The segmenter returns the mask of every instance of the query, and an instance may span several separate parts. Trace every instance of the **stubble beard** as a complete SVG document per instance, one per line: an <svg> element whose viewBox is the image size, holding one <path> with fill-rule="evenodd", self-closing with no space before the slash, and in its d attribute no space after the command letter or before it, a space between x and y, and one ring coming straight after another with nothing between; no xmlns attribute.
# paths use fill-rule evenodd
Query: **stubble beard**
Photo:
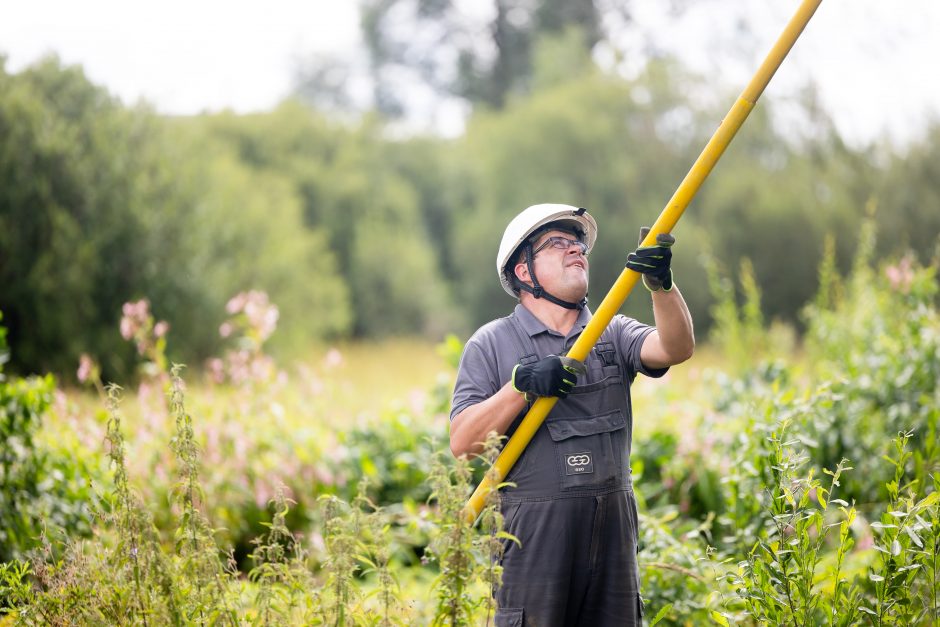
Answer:
<svg viewBox="0 0 940 627"><path fill-rule="evenodd" d="M565 279L563 286L564 295L560 295L560 297L571 302L578 302L584 298L588 292L589 278L588 270L584 268L583 272L578 272L577 267L572 266L566 268ZM567 271L574 271L572 273Z"/></svg>

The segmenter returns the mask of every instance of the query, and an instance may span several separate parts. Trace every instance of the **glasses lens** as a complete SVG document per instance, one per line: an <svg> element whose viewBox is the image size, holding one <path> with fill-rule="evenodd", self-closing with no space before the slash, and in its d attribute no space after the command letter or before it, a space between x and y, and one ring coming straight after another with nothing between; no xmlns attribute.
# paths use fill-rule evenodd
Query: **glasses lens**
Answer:
<svg viewBox="0 0 940 627"><path fill-rule="evenodd" d="M587 245L581 241L559 236L554 236L549 238L538 247L534 252L536 253L550 246L556 249L567 251L571 246L575 246L579 248L582 255L586 255L587 251Z"/></svg>
<svg viewBox="0 0 940 627"><path fill-rule="evenodd" d="M569 239L564 237L552 237L551 239L553 247L559 249L567 251L571 246L575 246L579 248L582 255L586 252L587 248L586 244L578 240Z"/></svg>

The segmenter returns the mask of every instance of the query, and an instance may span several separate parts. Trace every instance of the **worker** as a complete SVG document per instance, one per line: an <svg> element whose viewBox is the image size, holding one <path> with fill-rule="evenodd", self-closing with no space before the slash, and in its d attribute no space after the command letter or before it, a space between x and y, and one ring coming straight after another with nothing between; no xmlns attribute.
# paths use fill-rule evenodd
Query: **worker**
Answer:
<svg viewBox="0 0 940 627"><path fill-rule="evenodd" d="M560 398L508 474L500 498L505 530L520 542L506 542L502 557L502 586L495 592L498 608L495 625L578 626L592 627L641 625L642 608L637 561L638 517L630 470L633 423L630 387L637 374L661 378L669 368L690 358L695 347L691 314L673 278L671 267L673 236L660 233L655 246L641 247L628 256L627 267L642 274L644 284L652 294L654 327L617 314L582 364L565 356L593 316L587 304L590 252L598 235L596 221L585 209L563 204L538 204L523 210L506 227L495 262L503 290L519 301L511 314L482 326L468 341L461 357L452 403L450 446L454 456L479 454L490 431L510 437L537 398L550 395Z"/></svg>

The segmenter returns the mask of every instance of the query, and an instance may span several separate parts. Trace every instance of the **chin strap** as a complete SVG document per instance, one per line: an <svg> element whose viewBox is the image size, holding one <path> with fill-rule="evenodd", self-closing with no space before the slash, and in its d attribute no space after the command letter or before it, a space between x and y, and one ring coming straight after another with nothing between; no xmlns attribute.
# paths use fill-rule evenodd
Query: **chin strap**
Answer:
<svg viewBox="0 0 940 627"><path fill-rule="evenodd" d="M524 253L526 257L529 272L533 285L529 286L516 278L516 284L519 288L532 294L536 299L542 298L564 308L575 310L583 309L587 303L587 296L576 303L562 300L548 293L539 283L535 272L533 258L533 248L531 242L527 241L525 244Z"/></svg>

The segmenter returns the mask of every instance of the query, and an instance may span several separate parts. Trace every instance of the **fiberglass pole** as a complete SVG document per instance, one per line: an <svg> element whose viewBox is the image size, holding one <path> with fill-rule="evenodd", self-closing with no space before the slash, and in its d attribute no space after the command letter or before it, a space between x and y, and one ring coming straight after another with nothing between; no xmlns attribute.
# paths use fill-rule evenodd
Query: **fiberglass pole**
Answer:
<svg viewBox="0 0 940 627"><path fill-rule="evenodd" d="M670 232L755 105L759 97L823 0L804 0L750 82L734 104L654 224L641 246L655 245L657 234ZM469 522L475 522L483 508L486 497L506 476L535 434L558 399L554 397L540 397L533 405L494 463L494 468L476 489L464 509L464 515ZM638 281L640 274L628 269L624 269L567 355L583 362Z"/></svg>

